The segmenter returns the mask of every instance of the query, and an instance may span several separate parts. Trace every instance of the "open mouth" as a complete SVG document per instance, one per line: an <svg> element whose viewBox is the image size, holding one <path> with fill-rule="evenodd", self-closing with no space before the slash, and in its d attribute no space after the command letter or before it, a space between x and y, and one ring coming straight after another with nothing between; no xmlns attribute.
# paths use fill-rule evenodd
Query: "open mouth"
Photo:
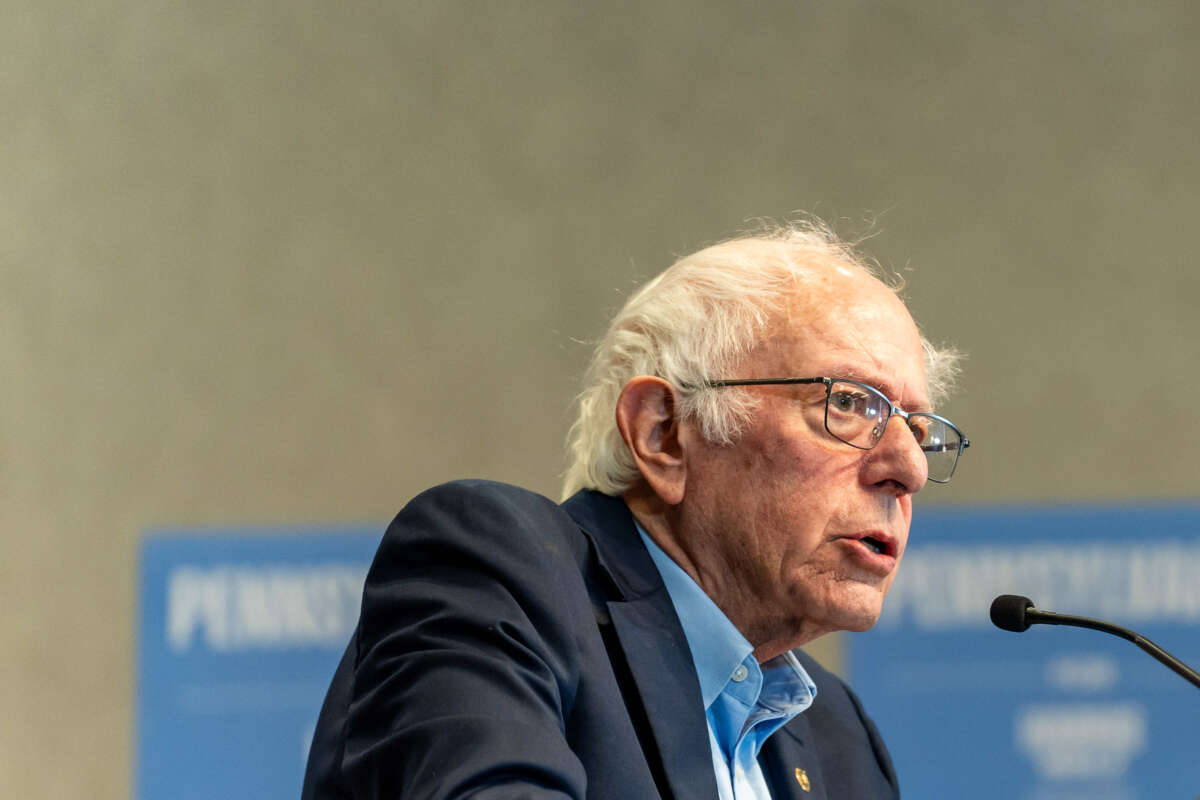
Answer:
<svg viewBox="0 0 1200 800"><path fill-rule="evenodd" d="M878 554L887 554L887 547L883 542L873 537L863 537L860 541L875 553Z"/></svg>

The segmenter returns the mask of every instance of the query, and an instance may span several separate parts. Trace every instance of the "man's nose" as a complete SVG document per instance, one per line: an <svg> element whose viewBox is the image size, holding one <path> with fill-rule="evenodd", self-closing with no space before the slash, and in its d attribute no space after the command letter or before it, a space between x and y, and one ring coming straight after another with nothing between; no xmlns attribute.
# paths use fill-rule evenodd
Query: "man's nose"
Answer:
<svg viewBox="0 0 1200 800"><path fill-rule="evenodd" d="M865 480L873 485L894 485L897 494L914 494L923 488L928 478L928 462L906 420L898 414L893 414L886 425L883 435L871 451L865 471Z"/></svg>

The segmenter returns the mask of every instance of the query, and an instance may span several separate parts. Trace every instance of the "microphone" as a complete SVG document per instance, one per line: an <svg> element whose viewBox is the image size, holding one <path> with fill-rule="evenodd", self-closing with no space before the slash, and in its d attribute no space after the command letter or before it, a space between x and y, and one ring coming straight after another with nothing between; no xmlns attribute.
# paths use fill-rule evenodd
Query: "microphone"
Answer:
<svg viewBox="0 0 1200 800"><path fill-rule="evenodd" d="M1067 625L1101 631L1130 641L1194 685L1200 688L1200 674L1148 639L1132 631L1104 621L1040 610L1036 608L1030 598L1014 595L1000 595L994 599L989 613L992 623L1001 629L1013 632L1024 632L1033 624Z"/></svg>

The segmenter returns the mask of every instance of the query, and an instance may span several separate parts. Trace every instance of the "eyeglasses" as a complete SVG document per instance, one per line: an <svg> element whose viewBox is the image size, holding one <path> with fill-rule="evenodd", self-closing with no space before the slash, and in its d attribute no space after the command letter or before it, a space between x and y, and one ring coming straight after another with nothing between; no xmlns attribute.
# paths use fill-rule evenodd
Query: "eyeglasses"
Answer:
<svg viewBox="0 0 1200 800"><path fill-rule="evenodd" d="M893 414L905 420L926 458L928 465L928 480L944 484L950 481L962 451L969 447L969 442L955 425L945 418L927 412L905 412L876 388L856 381L823 377L801 378L725 380L706 381L693 388L716 388L738 386L805 384L825 384L824 428L833 437L857 449L870 450L880 441Z"/></svg>

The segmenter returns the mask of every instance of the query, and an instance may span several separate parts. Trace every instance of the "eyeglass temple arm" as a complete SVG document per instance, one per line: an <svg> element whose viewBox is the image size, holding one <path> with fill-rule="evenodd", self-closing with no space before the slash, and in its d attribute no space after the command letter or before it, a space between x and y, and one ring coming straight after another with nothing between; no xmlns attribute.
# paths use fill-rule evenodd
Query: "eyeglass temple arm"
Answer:
<svg viewBox="0 0 1200 800"><path fill-rule="evenodd" d="M809 384L827 384L831 383L830 379L824 378L794 378L774 379L768 378L766 379L738 379L705 381L698 384L686 384L680 387L685 389L712 388L739 386L764 385Z"/></svg>

